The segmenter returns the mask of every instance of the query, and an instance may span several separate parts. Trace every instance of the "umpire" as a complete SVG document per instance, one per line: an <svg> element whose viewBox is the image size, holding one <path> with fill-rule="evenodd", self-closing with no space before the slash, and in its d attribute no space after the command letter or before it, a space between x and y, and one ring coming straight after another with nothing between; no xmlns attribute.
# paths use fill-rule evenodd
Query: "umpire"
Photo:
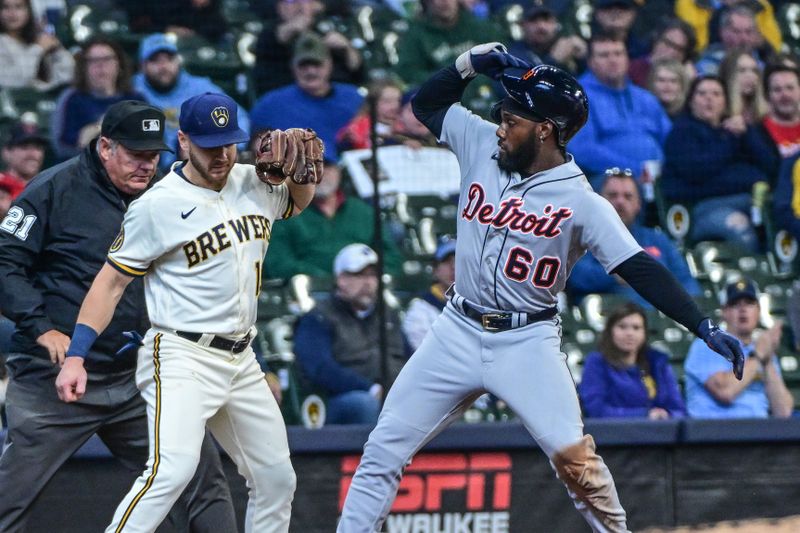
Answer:
<svg viewBox="0 0 800 533"><path fill-rule="evenodd" d="M149 327L141 278L134 281L122 297L114 317L85 360L89 383L82 400L67 404L57 398L55 383L81 304L95 276L103 264L130 202L149 187L157 168L160 152L169 148L163 143L164 113L142 102L123 101L109 108L103 120L100 134L81 154L34 177L0 225L0 300L3 314L16 323L7 364L11 378L7 394L8 433L0 465L0 532L23 531L31 504L61 465L95 433L134 476L142 471L149 455L146 407L135 384L136 349L125 347L124 331L144 332ZM197 473L170 515L173 525L182 530L217 532L237 531L231 496L216 447L207 432Z"/></svg>

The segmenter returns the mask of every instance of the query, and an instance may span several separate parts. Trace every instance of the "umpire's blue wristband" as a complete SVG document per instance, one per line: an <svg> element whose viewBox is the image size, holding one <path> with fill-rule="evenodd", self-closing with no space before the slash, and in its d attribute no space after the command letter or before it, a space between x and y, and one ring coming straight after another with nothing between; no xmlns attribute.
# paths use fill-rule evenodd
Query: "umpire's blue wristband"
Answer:
<svg viewBox="0 0 800 533"><path fill-rule="evenodd" d="M98 335L96 331L90 327L84 324L78 323L75 327L69 347L66 353L66 357L76 357L85 358L92 346Z"/></svg>

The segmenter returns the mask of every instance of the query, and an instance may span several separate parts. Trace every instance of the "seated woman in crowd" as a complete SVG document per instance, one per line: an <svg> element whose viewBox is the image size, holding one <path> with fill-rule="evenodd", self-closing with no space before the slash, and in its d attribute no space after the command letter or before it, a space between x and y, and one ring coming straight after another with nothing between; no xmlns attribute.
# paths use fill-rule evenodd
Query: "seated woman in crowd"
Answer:
<svg viewBox="0 0 800 533"><path fill-rule="evenodd" d="M644 311L636 304L626 303L610 314L599 342L598 350L589 354L585 360L582 379L579 388L579 395L587 417L645 417L656 420L681 417L685 416L685 406L666 354L650 347L647 342L647 321Z"/></svg>
<svg viewBox="0 0 800 533"><path fill-rule="evenodd" d="M20 88L32 88L43 91L71 83L74 71L74 61L72 56L62 45L56 37L42 31L38 28L34 17L30 0L0 0L0 76L0 87L13 89Z"/></svg>
<svg viewBox="0 0 800 533"><path fill-rule="evenodd" d="M76 58L76 70L73 86L65 90L60 97L53 115L51 127L54 147L57 156L63 160L75 155L95 137L99 134L101 121L106 110L113 104L123 100L144 100L143 96L131 88L131 69L128 58L118 43L103 37L96 37L86 43Z"/></svg>
<svg viewBox="0 0 800 533"><path fill-rule="evenodd" d="M656 61L650 70L647 82L647 89L655 95L670 118L674 119L683 109L689 84L689 79L684 67L680 62L673 60Z"/></svg>
<svg viewBox="0 0 800 533"><path fill-rule="evenodd" d="M751 210L753 185L760 181L769 181L770 175L778 165L777 155L757 129L748 126L742 131L729 129L724 122L728 116L725 86L722 80L715 76L700 76L692 82L687 98L687 111L676 119L665 143L665 162L660 184L663 195L669 203L686 203L692 206L690 237L694 240L723 240L735 243L748 251L756 251L759 245L757 236L749 217Z"/></svg>
<svg viewBox="0 0 800 533"><path fill-rule="evenodd" d="M752 126L759 123L769 110L764 94L761 68L750 52L743 50L733 50L726 55L720 66L719 74L726 86L729 116L725 121L725 127L735 133L743 133L747 126Z"/></svg>
<svg viewBox="0 0 800 533"><path fill-rule="evenodd" d="M371 84L370 92L377 100L376 114L378 119L377 133L382 146L403 145L413 149L441 146L435 136L413 115L411 101L417 91L412 89L403 94L399 93L399 86L392 81L382 80ZM340 151L371 148L370 135L369 100L365 100L363 108L337 135L337 145Z"/></svg>
<svg viewBox="0 0 800 533"><path fill-rule="evenodd" d="M336 140L340 152L351 150L366 149L371 147L370 135L371 127L371 122L369 106L372 99L376 102L377 134L380 140L379 145L391 137L393 124L399 115L403 94L398 83L390 80L376 80L369 85L368 96L360 111L350 122L337 133Z"/></svg>

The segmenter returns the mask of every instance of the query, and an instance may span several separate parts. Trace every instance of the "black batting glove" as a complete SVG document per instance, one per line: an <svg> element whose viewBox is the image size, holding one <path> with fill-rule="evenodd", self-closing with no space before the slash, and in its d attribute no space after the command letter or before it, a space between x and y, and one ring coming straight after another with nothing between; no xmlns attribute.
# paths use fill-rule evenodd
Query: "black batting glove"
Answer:
<svg viewBox="0 0 800 533"><path fill-rule="evenodd" d="M513 67L526 68L532 67L529 63L508 53L506 47L497 41L474 46L469 51L462 53L456 60L455 65L463 80L482 74L496 80L502 76L504 69Z"/></svg>
<svg viewBox="0 0 800 533"><path fill-rule="evenodd" d="M738 380L742 380L745 357L741 349L738 339L721 329L709 319L705 319L698 325L697 332L699 337L706 342L708 347L728 360L733 363L733 370L734 374Z"/></svg>

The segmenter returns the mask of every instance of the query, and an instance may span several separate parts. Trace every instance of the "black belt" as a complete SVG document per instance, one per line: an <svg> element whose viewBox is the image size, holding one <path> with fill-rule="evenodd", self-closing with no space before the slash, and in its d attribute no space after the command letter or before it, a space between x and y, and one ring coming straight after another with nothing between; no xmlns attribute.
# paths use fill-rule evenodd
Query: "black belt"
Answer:
<svg viewBox="0 0 800 533"><path fill-rule="evenodd" d="M506 312L501 312L483 313L474 308L464 301L462 301L461 306L466 316L480 323L485 330L493 332L507 330L540 321L546 320L554 317L558 312L557 307L551 307L535 313L517 313L526 317L526 323L516 326L512 325L512 317L514 313Z"/></svg>
<svg viewBox="0 0 800 533"><path fill-rule="evenodd" d="M241 353L250 345L251 337L249 332L244 338L236 341L228 339L218 336L214 336L208 344L208 346L217 349L234 353ZM198 342L204 334L179 331L174 332L179 336L193 342Z"/></svg>

